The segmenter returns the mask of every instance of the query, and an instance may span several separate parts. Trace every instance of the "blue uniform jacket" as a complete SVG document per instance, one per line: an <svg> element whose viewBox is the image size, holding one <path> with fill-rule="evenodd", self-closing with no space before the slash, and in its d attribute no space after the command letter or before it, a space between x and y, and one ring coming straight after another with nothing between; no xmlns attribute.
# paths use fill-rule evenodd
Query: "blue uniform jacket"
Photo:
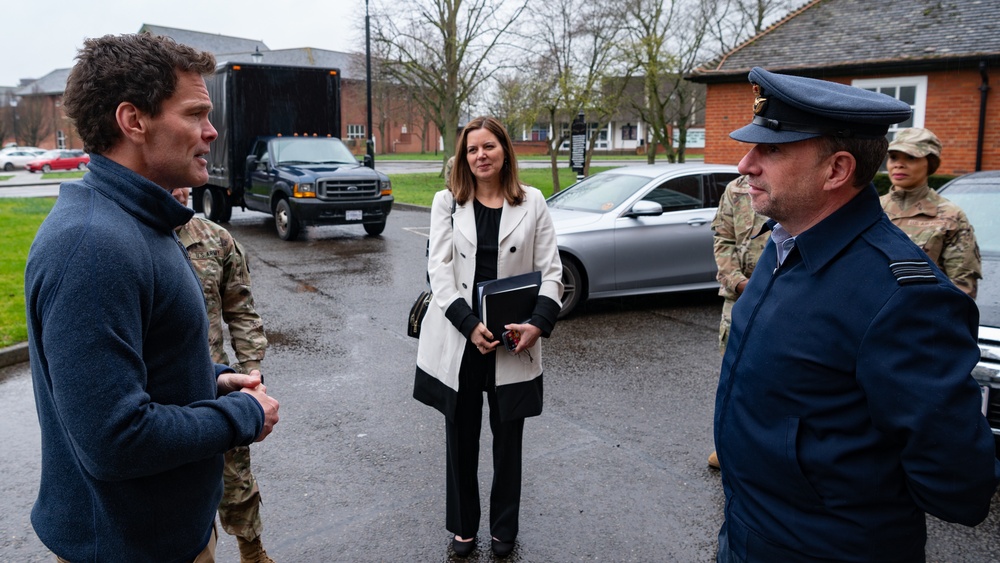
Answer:
<svg viewBox="0 0 1000 563"><path fill-rule="evenodd" d="M976 340L978 310L883 213L874 186L869 186L838 211L797 237L796 246L782 266L777 269L775 245L769 242L745 291L734 307L731 337L724 357L716 399L715 440L723 470L726 526L730 550L748 561L924 561L925 511L950 522L975 525L986 517L1000 474L989 425L981 413L981 394L970 374L980 355ZM925 276L899 281L889 264L915 260Z"/></svg>

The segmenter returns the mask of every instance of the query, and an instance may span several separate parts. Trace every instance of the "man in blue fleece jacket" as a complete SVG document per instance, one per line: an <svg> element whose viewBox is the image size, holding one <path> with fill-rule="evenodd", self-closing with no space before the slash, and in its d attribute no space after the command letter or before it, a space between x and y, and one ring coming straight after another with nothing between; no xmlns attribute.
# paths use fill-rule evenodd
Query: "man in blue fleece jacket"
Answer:
<svg viewBox="0 0 1000 563"><path fill-rule="evenodd" d="M31 368L42 439L42 473L39 493L30 518L40 540L60 558L69 561L211 561L215 545L214 515L221 496L224 451L264 439L278 420L278 402L267 395L258 374L244 375L212 362L208 346L208 321L200 284L173 229L191 219L192 211L173 200L170 189L207 183L206 155L217 134L206 118L212 107L203 77L215 70L213 56L145 33L86 40L67 83L63 103L92 156L89 172L79 181L64 183L55 207L40 228L30 252L25 279Z"/></svg>

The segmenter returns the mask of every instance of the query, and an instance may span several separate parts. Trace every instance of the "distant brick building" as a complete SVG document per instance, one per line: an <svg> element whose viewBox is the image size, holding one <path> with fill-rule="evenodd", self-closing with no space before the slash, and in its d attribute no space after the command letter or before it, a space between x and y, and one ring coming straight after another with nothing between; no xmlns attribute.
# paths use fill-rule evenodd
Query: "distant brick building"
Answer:
<svg viewBox="0 0 1000 563"><path fill-rule="evenodd" d="M218 62L253 62L253 57L259 53L264 63L283 65L335 68L340 69L342 94L341 103L342 138L356 154L364 153L367 136L367 92L364 67L357 55L306 47L294 49L271 50L261 41L161 26L145 24L138 31L168 36L179 42L214 54ZM433 152L440 147L441 136L436 127L422 118L408 93L397 87L379 85L373 88L379 95L373 95L373 124L376 154ZM70 69L58 69L41 78L12 89L5 96L16 101L15 109L21 126L17 139L24 139L25 127L32 125L42 134L35 144L42 148L83 148L77 134L62 110L61 101ZM13 130L1 143L14 141ZM26 119L29 108L34 119Z"/></svg>
<svg viewBox="0 0 1000 563"><path fill-rule="evenodd" d="M1000 74L1000 12L994 3L953 0L895 0L891 2L871 2L867 0L812 0L774 25L713 62L698 69L686 78L707 85L705 121L706 135L705 162L736 163L747 151L747 145L731 140L727 134L751 121L753 96L746 76L752 67L759 66L775 72L808 76L879 91L908 102L914 110L912 121L894 126L889 133L890 139L898 129L913 126L930 128L943 140L941 174L961 174L981 169L1000 169L1000 93L996 92Z"/></svg>

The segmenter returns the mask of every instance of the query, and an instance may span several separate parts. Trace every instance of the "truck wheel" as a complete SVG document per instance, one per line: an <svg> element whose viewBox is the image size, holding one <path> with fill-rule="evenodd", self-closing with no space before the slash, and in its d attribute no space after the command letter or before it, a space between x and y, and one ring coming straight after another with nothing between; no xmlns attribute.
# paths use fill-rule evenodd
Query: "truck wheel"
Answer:
<svg viewBox="0 0 1000 563"><path fill-rule="evenodd" d="M373 236L377 236L381 234L384 230L386 225L386 220L378 223L366 223L363 225L365 230L368 235Z"/></svg>
<svg viewBox="0 0 1000 563"><path fill-rule="evenodd" d="M221 202L222 200L220 213L219 222L229 222L232 216L233 207L231 201L228 197L222 196Z"/></svg>
<svg viewBox="0 0 1000 563"><path fill-rule="evenodd" d="M282 199L277 202L274 215L276 230L280 239L287 241L294 241L298 236L300 229L298 221L294 216L290 205L286 199Z"/></svg>
<svg viewBox="0 0 1000 563"><path fill-rule="evenodd" d="M204 192L206 188L201 187L199 188L192 188L190 195L190 202L193 209L196 213L203 213L203 206Z"/></svg>
<svg viewBox="0 0 1000 563"><path fill-rule="evenodd" d="M208 187L203 190L202 203L203 213L207 219L217 223L224 221L223 217L226 200L225 195L218 188L212 187Z"/></svg>

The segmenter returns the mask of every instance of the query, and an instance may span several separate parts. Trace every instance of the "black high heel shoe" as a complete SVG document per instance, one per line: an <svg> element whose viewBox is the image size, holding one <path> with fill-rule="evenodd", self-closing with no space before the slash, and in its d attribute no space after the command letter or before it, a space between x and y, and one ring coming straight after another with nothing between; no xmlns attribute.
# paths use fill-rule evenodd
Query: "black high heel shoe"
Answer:
<svg viewBox="0 0 1000 563"><path fill-rule="evenodd" d="M471 554L476 547L476 541L474 537L468 541L461 541L455 537L453 537L451 542L452 548L456 556L464 558Z"/></svg>
<svg viewBox="0 0 1000 563"><path fill-rule="evenodd" d="M504 542L495 538L491 538L491 548L495 556L503 558L509 556L514 549L515 543L513 542Z"/></svg>

